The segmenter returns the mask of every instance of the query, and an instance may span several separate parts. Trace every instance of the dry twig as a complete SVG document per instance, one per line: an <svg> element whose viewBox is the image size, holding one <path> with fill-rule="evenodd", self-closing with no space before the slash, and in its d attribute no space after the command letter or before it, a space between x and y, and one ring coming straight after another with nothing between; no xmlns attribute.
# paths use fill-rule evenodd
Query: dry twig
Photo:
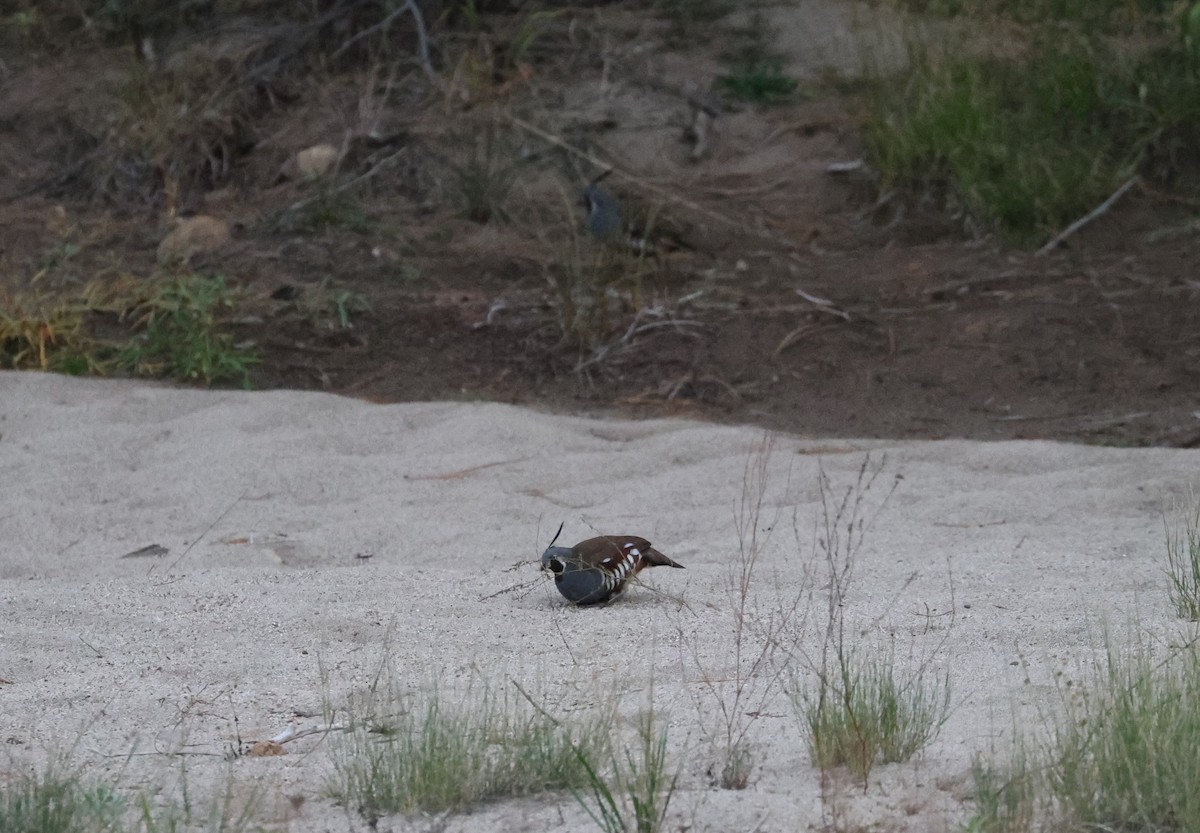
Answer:
<svg viewBox="0 0 1200 833"><path fill-rule="evenodd" d="M1098 206L1086 215L1073 222L1065 229L1054 237L1036 252L1036 256L1042 256L1052 251L1069 237L1094 220L1105 213L1131 188L1140 181L1140 176L1135 174L1127 180L1112 194Z"/></svg>
<svg viewBox="0 0 1200 833"><path fill-rule="evenodd" d="M435 88L442 90L444 86L442 80L432 65L427 31L421 10L414 0L405 0L404 4L390 13L381 21L357 33L342 44L332 55L330 59L336 59L352 45L362 39L387 28L394 19L405 12L409 12L413 18L418 41L418 54L421 66L426 75Z"/></svg>

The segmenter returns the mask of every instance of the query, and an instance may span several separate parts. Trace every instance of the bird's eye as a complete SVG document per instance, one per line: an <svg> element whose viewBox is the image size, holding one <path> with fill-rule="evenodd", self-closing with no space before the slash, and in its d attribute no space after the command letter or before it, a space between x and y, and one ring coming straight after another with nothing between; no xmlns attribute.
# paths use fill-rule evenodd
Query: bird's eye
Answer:
<svg viewBox="0 0 1200 833"><path fill-rule="evenodd" d="M563 562L556 558L549 560L548 564L550 571L556 574L561 574L565 568Z"/></svg>

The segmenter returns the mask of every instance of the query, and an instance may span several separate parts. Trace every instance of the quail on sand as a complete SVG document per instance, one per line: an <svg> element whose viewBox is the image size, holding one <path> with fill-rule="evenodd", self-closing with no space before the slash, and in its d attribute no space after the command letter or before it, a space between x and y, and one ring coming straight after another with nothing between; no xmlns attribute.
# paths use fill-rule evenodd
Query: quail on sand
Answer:
<svg viewBox="0 0 1200 833"><path fill-rule="evenodd" d="M605 602L619 595L625 588L631 578L647 567L664 566L679 568L683 566L653 548L647 540L637 536L615 535L590 538L571 547L554 546L553 540L542 556L542 567L553 574L556 587L569 602L581 606Z"/></svg>

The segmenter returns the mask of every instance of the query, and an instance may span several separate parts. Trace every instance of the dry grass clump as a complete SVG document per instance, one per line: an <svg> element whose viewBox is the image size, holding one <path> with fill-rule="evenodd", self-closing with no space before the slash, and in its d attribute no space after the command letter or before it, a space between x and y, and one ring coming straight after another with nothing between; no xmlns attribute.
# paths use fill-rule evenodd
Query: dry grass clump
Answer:
<svg viewBox="0 0 1200 833"><path fill-rule="evenodd" d="M104 374L125 372L137 375L172 377L181 381L209 384L232 381L249 386L249 368L256 360L253 346L236 341L232 328L241 293L221 275L207 276L186 270L156 274L148 279L137 279L125 273L93 280L82 289L68 287L54 292L33 290L0 294L0 367L51 370L73 374ZM347 315L352 299L342 297L334 309Z"/></svg>

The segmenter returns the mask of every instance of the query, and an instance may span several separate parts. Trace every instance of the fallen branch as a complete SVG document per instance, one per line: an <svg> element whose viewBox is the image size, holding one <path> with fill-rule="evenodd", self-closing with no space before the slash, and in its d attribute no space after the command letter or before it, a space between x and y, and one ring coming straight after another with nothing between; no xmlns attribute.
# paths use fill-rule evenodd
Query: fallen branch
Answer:
<svg viewBox="0 0 1200 833"><path fill-rule="evenodd" d="M1073 222L1065 229L1054 237L1036 252L1036 256L1042 256L1052 251L1069 237L1094 220L1105 213L1131 188L1140 181L1140 176L1135 174L1126 181L1102 203L1086 215Z"/></svg>
<svg viewBox="0 0 1200 833"><path fill-rule="evenodd" d="M997 283L1041 278L1046 276L1038 272L1012 269L993 275L988 275L950 282L925 289L922 294L935 300L939 300L945 297L963 294L979 286L984 286Z"/></svg>
<svg viewBox="0 0 1200 833"><path fill-rule="evenodd" d="M777 357L783 352L800 341L808 337L831 330L837 329L837 325L804 324L790 332L782 339L772 354L773 358Z"/></svg>
<svg viewBox="0 0 1200 833"><path fill-rule="evenodd" d="M349 732L354 727L345 725L328 725L326 726L314 726L300 729L290 726L270 740L270 742L282 745L306 736L317 734L329 734L335 732Z"/></svg>
<svg viewBox="0 0 1200 833"><path fill-rule="evenodd" d="M423 70L430 81L439 90L443 89L442 80L432 65L427 32L422 14L418 5L412 0L405 0L404 5L388 14L383 20L354 35L342 44L332 55L330 59L336 59L354 43L378 31L386 29L395 18L407 11L412 15L417 35L419 59Z"/></svg>
<svg viewBox="0 0 1200 833"><path fill-rule="evenodd" d="M841 318L848 322L852 320L849 313L834 306L833 302L826 299L815 296L801 289L797 288L793 290L797 295L815 306L818 310Z"/></svg>

